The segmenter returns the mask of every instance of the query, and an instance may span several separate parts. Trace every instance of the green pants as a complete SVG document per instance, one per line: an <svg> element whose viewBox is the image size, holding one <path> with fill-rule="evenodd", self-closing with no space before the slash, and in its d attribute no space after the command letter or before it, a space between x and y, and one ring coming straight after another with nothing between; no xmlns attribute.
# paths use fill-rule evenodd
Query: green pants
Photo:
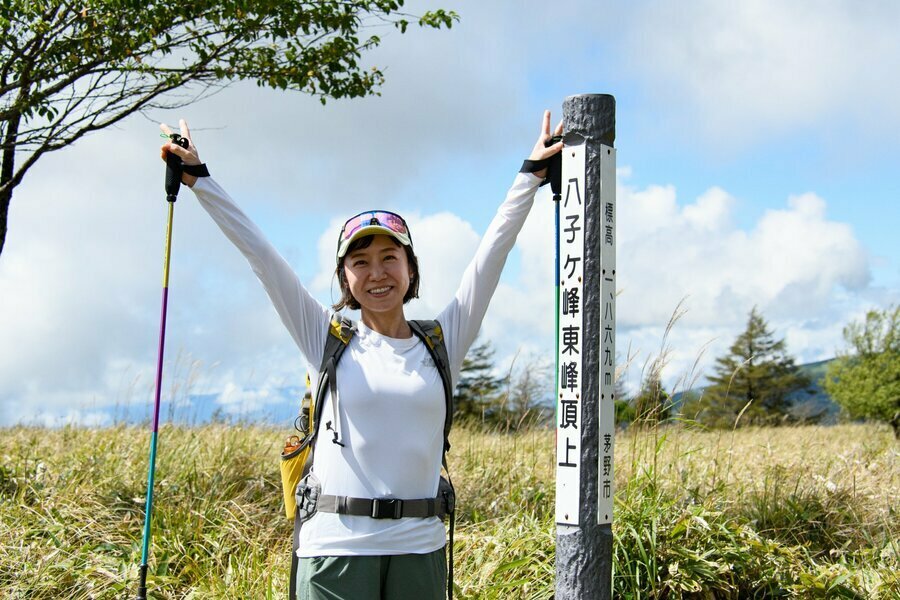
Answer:
<svg viewBox="0 0 900 600"><path fill-rule="evenodd" d="M428 554L415 554L372 556L333 556L300 558L297 571L297 588L298 600L442 600L446 595L446 567L445 550L443 548Z"/></svg>

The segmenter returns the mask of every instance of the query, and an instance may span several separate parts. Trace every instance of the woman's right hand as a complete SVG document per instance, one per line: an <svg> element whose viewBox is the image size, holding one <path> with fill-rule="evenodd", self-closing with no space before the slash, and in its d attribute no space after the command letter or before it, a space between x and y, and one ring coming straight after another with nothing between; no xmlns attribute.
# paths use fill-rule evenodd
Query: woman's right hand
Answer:
<svg viewBox="0 0 900 600"><path fill-rule="evenodd" d="M560 152L563 147L563 142L559 141L549 146L545 145L551 138L550 128L551 114L549 110L544 111L540 133L528 160L537 161L547 159ZM561 135L563 130L563 123L561 120L554 131L554 135ZM534 173L535 176L542 179L546 176L547 169L543 169Z"/></svg>
<svg viewBox="0 0 900 600"><path fill-rule="evenodd" d="M161 146L161 157L164 162L169 152L171 152L182 159L183 164L190 165L198 165L202 164L195 145L191 137L190 131L186 122L183 118L179 120L180 135L189 141L188 147L184 148L172 142L167 142ZM192 187L196 181L197 177L184 173L182 175L182 182L190 187ZM165 135L169 136L174 132L168 125L161 123L160 128Z"/></svg>

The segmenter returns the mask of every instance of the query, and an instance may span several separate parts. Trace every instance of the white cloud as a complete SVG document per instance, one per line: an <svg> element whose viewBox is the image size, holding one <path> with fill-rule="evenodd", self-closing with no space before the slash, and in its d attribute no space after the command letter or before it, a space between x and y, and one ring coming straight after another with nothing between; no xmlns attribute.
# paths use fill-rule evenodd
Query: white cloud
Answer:
<svg viewBox="0 0 900 600"><path fill-rule="evenodd" d="M692 202L680 203L673 186L649 186L639 189L620 181L618 192L619 243L617 261L619 279L618 316L620 360L625 360L624 343L638 354L627 375L634 388L646 360L665 353L667 366L662 373L667 384L680 388L703 382L693 380L710 366L714 357L725 352L745 325L750 308L757 306L773 327L777 336L786 338L790 349L802 363L831 357L840 345L840 328L874 300L868 287L870 269L867 251L847 224L828 220L825 200L810 192L788 198L784 207L766 211L750 229L737 228L733 214L741 202L720 188L710 188ZM682 299L685 311L668 338L665 350L661 346L666 324Z"/></svg>
<svg viewBox="0 0 900 600"><path fill-rule="evenodd" d="M710 189L693 202L680 207L673 188L653 186L638 190L622 184L618 192L620 243L618 251L619 283L623 291L620 297L620 324L629 328L665 322L681 298L688 297L689 312L683 320L690 325L732 325L740 321L750 308L757 304L764 313L781 318L798 318L827 307L836 288L859 290L865 287L870 277L867 253L848 225L827 220L824 200L810 193L788 198L787 208L768 210L750 231L739 229L732 224L731 211L737 201L719 188Z"/></svg>
<svg viewBox="0 0 900 600"><path fill-rule="evenodd" d="M476 232L472 225L451 213L444 212L433 215L412 217L409 222L422 272L422 284L420 288L420 300L414 309L418 316L432 316L443 309L455 294L464 272L477 248L482 232Z"/></svg>
<svg viewBox="0 0 900 600"><path fill-rule="evenodd" d="M700 196L694 204L686 206L683 211L683 216L686 223L695 231L715 231L731 226L730 211L734 204L734 199L725 191L717 187L713 187Z"/></svg>
<svg viewBox="0 0 900 600"><path fill-rule="evenodd" d="M721 188L712 187L690 203L679 203L674 187L654 185L639 189L619 184L619 348L620 360L626 360L627 347L638 354L629 372L630 379L636 379L646 359L659 354L666 325L682 299L685 313L674 326L668 341L665 375L670 385L695 385L714 357L726 350L745 323L750 308L758 306L802 362L831 357L840 345L840 328L874 300L868 290L869 270L867 253L848 225L828 220L825 201L812 193L789 197L784 208L767 211L748 231L738 228L732 215L740 202ZM497 290L484 325L485 337L493 341L507 361L520 347L550 348L553 334L553 213L552 204L541 192L517 243L519 269L509 272Z"/></svg>
<svg viewBox="0 0 900 600"><path fill-rule="evenodd" d="M215 402L222 407L227 414L234 415L249 414L269 406L278 404L281 400L281 396L268 382L261 387L248 388L235 383L233 378L228 378L221 393L216 397Z"/></svg>
<svg viewBox="0 0 900 600"><path fill-rule="evenodd" d="M813 126L833 128L845 121L876 131L900 129L900 116L894 108L900 98L900 83L888 73L900 71L900 46L896 42L895 28L900 21L900 4L889 2L862 4L842 0L786 2L775 0L735 3L702 0L695 2L649 3L628 16L622 57L641 75L653 96L667 98L674 112L687 107L694 119L679 119L684 129L715 139L718 146L759 140L791 130Z"/></svg>
<svg viewBox="0 0 900 600"><path fill-rule="evenodd" d="M667 382L683 386L702 346L710 345L698 371L728 346L752 306L757 305L795 349L802 349L804 361L829 356L839 344L840 326L863 309L868 278L868 256L848 225L828 220L825 200L811 193L790 197L783 208L768 210L749 231L735 227L733 213L739 201L720 188L710 188L691 203L680 202L672 185L637 188L619 182L619 348L622 361L628 344L639 354L628 376L634 381L647 358L658 351L665 324L682 297L688 310L671 334ZM51 199L61 191L47 183L48 198L18 225L32 232L0 265L0 278L10 310L1 311L3 328L26 342L0 346L5 418L60 419L80 410L88 414L121 402L122 391L149 397L155 353L159 257L139 254L138 246L158 247L158 232L136 226L135 209L122 198L86 207ZM197 208L180 207L180 234L193 240L178 255L177 302L172 304L166 375L180 390L166 388L175 401L189 393L215 393L227 412L248 413L278 402L277 389L300 380L303 367L248 267ZM501 365L522 349L550 349L553 333L553 205L542 188L522 232L506 276L495 294L483 333L496 344ZM422 266L422 299L411 307L410 316L431 316L440 310L453 294L482 233L453 213L418 214L407 213ZM341 220L333 220L319 238L319 271L311 286L326 297L333 270L335 235ZM95 210L93 236L70 235L66 223L77 210ZM103 238L120 236L123 222L133 244L117 244ZM217 374L214 361L227 358L226 371Z"/></svg>
<svg viewBox="0 0 900 600"><path fill-rule="evenodd" d="M116 406L152 398L158 340L166 211L161 186L162 164L153 169L134 168L148 163L146 144L140 139L115 134L116 153L108 153L109 136L87 138L72 149L44 157L18 189L12 203L9 234L0 263L0 331L4 331L0 348L0 399L8 422L42 413L63 416L69 408L91 406L116 410ZM188 376L179 370L179 360L199 360L208 366L224 355L242 356L245 365L263 358L286 366L297 361L289 353L280 323L240 254L227 242L185 190L176 204L170 281L164 393L184 376L183 385L188 385ZM191 374L195 384L208 386L215 373ZM104 169L96 169L97 156L104 156ZM188 350L192 359L178 356Z"/></svg>
<svg viewBox="0 0 900 600"><path fill-rule="evenodd" d="M147 316L134 306L155 287L158 300L161 276L160 260L141 254L141 244L161 249L161 235L150 245L149 215L137 201L135 190L124 188L116 195L83 193L102 188L102 178L85 169L79 183L84 186L73 190L71 182L48 177L35 177L19 188L13 200L9 235L0 266L0 289L4 290L0 323L5 339L15 342L0 345L0 388L5 394L11 389L40 383L54 389L59 385L84 386L94 383L85 362L96 360L113 346L130 351L140 342L133 334ZM47 168L53 163L56 156L45 157ZM35 175L48 174L47 170L35 169ZM133 243L120 244L123 239Z"/></svg>
<svg viewBox="0 0 900 600"><path fill-rule="evenodd" d="M56 388L44 391L31 385L20 391L15 400L0 402L0 424L25 423L41 426L55 427L73 424L88 426L104 426L112 423L114 415L109 411L104 389L99 388L89 389Z"/></svg>
<svg viewBox="0 0 900 600"><path fill-rule="evenodd" d="M314 99L241 85L183 111L153 115L172 122L182 115L192 123L201 153L213 172L305 277L321 300L328 302L336 233L342 216L377 204L408 215L423 268L423 299L412 305L411 316L434 315L452 295L491 212L471 189L504 191L495 169L531 146L533 106L554 108L566 93L609 86L633 89L636 75L670 105L655 103L646 116L655 122L667 114L690 129L742 142L797 128L847 119L897 128L897 79L884 75L900 69L894 25L899 7L885 2L876 10L847 3L788 4L768 2L736 6L707 2L654 5L631 16L615 3L563 3L546 19L543 3L527 2L515 10L501 4L466 2L455 5L464 19L449 32L415 31L405 36L391 34L371 60L388 68L383 96L320 106ZM35 418L68 419L151 398L155 369L165 215L155 124L133 119L41 159L12 199L9 234L0 263L0 412L3 422ZM690 310L673 334L673 375L692 362L697 349L715 336L727 346L754 303L787 334L791 346L814 358L838 345L840 325L869 305L896 301L896 291L868 288L869 259L851 227L828 219L825 200L811 193L796 196L745 228L733 223L741 199L714 187L689 202L679 199L674 186L620 186L620 346L654 350L670 313L685 294ZM303 380L301 359L244 260L184 190L176 208L165 378L197 393L219 394L228 387L231 404L267 402L259 393ZM520 347L547 348L552 342L552 206L543 188L483 327L505 361ZM321 232L316 260L307 242Z"/></svg>
<svg viewBox="0 0 900 600"><path fill-rule="evenodd" d="M521 58L529 43L522 35L536 26L531 19L522 19L505 7L472 2L453 7L464 16L449 32L411 27L404 36L392 28L368 31L382 36L382 46L364 55L362 63L383 67L386 79L377 96L347 100L330 100L325 107L315 98L296 93L278 93L244 82L198 105L154 116L174 122L181 116L189 121L202 157L212 163L215 173L230 190L262 199L264 203L290 213L345 213L385 206L398 197L415 194L437 163L454 164L492 157L510 149L509 139L530 143L532 114L526 114L524 103L528 96L528 65ZM240 121L235 115L252 115L252 120Z"/></svg>
<svg viewBox="0 0 900 600"><path fill-rule="evenodd" d="M515 249L518 269L509 273L499 285L487 314L483 328L484 337L493 341L500 352L508 355L517 352L521 343L527 346L537 344L547 349L546 340L552 342L555 304L554 279L554 206L547 187L539 189L533 208L518 238Z"/></svg>

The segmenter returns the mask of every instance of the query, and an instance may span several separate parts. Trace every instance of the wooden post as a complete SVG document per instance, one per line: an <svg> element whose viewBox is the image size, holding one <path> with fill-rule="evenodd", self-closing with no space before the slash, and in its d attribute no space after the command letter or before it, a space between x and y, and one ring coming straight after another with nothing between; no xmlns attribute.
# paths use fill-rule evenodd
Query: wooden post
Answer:
<svg viewBox="0 0 900 600"><path fill-rule="evenodd" d="M557 407L556 600L608 600L612 598L612 535L615 329L615 148L615 98L610 95L591 94L567 97L563 105L565 146L563 150L562 181L558 223L558 306Z"/></svg>

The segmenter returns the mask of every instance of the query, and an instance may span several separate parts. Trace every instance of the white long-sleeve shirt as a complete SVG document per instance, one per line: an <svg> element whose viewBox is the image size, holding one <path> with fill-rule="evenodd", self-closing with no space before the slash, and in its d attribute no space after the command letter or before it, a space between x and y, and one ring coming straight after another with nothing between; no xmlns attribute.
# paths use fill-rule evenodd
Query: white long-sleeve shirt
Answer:
<svg viewBox="0 0 900 600"><path fill-rule="evenodd" d="M322 428L316 442L313 468L325 494L369 498L414 499L436 497L441 464L446 406L441 378L424 344L418 338L396 339L379 334L361 323L337 366L336 375L340 400L338 428L344 447L334 444L324 424L335 419L329 397L322 404ZM316 381L332 312L313 298L298 279L292 268L212 177L199 178L192 188L204 209L245 256L264 287L280 317L308 363L311 379ZM508 256L531 207L540 179L530 174L518 174L465 272L455 296L436 318L441 324L449 356L453 385L457 384L463 359L477 334ZM437 517L425 518L381 519L319 512L302 526L298 557L350 555L382 555L431 552L445 546L445 529Z"/></svg>

